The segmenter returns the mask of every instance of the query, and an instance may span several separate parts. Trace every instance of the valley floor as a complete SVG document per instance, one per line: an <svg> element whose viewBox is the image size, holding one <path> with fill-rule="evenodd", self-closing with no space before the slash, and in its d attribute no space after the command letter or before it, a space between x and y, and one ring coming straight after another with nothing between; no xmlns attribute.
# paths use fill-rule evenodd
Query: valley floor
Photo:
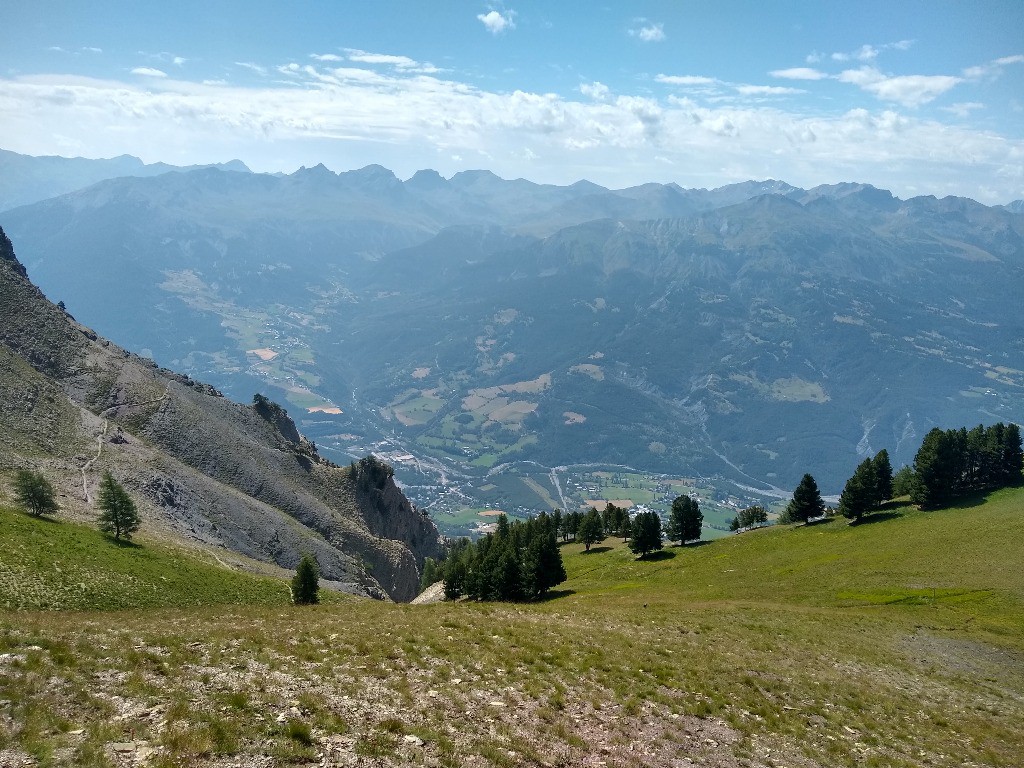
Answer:
<svg viewBox="0 0 1024 768"><path fill-rule="evenodd" d="M1024 751L1024 588L1024 491L1012 490L933 514L898 507L856 527L839 520L811 527L766 529L699 546L671 547L649 560L636 562L619 540L608 540L586 555L574 543L563 547L569 579L548 601L529 605L467 604L394 605L352 599L306 609L284 605L238 605L74 613L23 612L0 615L0 765L235 766L319 765L560 766L1020 766Z"/></svg>

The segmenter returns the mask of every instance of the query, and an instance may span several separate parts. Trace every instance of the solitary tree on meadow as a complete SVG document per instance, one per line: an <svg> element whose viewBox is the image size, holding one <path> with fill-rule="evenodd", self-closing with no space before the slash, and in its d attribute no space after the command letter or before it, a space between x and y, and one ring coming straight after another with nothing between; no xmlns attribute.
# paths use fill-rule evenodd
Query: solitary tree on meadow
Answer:
<svg viewBox="0 0 1024 768"><path fill-rule="evenodd" d="M113 533L115 540L123 539L130 541L133 533L140 527L140 518L135 504L122 485L115 480L110 473L106 471L101 482L98 503L100 514L98 521L100 530L106 533Z"/></svg>
<svg viewBox="0 0 1024 768"><path fill-rule="evenodd" d="M19 470L15 477L14 485L15 501L33 515L37 517L54 513L58 510L53 487L42 473L29 470Z"/></svg>
<svg viewBox="0 0 1024 768"><path fill-rule="evenodd" d="M294 604L299 605L317 604L319 600L319 568L313 557L308 554L303 554L291 583L292 600Z"/></svg>

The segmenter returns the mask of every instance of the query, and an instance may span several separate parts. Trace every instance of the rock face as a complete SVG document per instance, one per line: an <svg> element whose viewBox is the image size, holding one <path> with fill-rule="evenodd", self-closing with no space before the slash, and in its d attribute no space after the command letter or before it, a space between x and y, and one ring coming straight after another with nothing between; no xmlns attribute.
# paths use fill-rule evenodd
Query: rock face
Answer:
<svg viewBox="0 0 1024 768"><path fill-rule="evenodd" d="M343 469L322 458L280 406L259 395L252 406L231 402L210 387L165 370L97 336L47 300L27 278L5 234L0 230L0 440L0 470L43 465L67 490L67 503L88 515L101 473L109 470L139 501L145 519L155 526L196 542L227 548L257 559L293 569L304 551L316 556L324 579L345 591L401 601L414 598L424 557L440 555L441 540L431 520L415 510L394 483L389 466L370 458Z"/></svg>

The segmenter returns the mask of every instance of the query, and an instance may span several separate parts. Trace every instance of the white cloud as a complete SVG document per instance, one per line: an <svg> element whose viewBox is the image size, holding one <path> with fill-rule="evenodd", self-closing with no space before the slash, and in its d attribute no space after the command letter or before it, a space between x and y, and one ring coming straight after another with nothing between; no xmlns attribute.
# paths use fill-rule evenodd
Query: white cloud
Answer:
<svg viewBox="0 0 1024 768"><path fill-rule="evenodd" d="M478 14L477 19L482 22L486 29L494 35L498 35L504 32L515 29L515 12L511 10L505 12L504 14L496 10L492 10L485 14Z"/></svg>
<svg viewBox="0 0 1024 768"><path fill-rule="evenodd" d="M340 62L344 60L340 55L328 53L330 54L310 54L310 58L322 62Z"/></svg>
<svg viewBox="0 0 1024 768"><path fill-rule="evenodd" d="M866 44L861 45L859 49L849 52L835 52L831 54L830 58L835 61L843 62L852 61L870 62L875 60L881 52L889 50L897 50L904 51L909 49L914 44L913 40L906 39L892 43L888 43L877 46ZM816 63L822 59L822 55L815 52L807 57L807 63Z"/></svg>
<svg viewBox="0 0 1024 768"><path fill-rule="evenodd" d="M5 119L0 122L0 146L29 154L49 154L59 147L74 146L76 153L95 157L131 153L150 161L203 162L239 157L259 170L290 170L322 161L334 168L352 168L379 161L404 177L430 164L446 175L482 164L500 175L560 183L586 178L608 186L626 186L653 180L675 180L686 186L714 186L750 178L781 178L801 186L859 178L904 195L909 191L938 194L965 194L996 203L1018 198L1024 182L1024 141L992 131L900 114L894 110L852 110L844 114L815 116L743 100L709 107L672 93L661 98L604 93L599 82L582 85L575 99L548 93L490 91L460 80L426 75L392 66L334 67L314 62L284 66L291 74L288 85L267 80L245 87L214 81L202 83L167 78L109 81L62 75L0 77L0 100L5 106ZM921 82L913 98L906 84L867 66L845 77L853 85L900 91L903 101L921 100ZM720 89L741 87L713 81ZM604 97L588 97L583 87Z"/></svg>
<svg viewBox="0 0 1024 768"><path fill-rule="evenodd" d="M774 70L768 73L770 76L783 79L804 80L812 81L825 79L829 76L825 73L813 68L803 67L787 68L789 69Z"/></svg>
<svg viewBox="0 0 1024 768"><path fill-rule="evenodd" d="M929 76L919 75L887 76L874 67L865 66L855 70L845 70L835 77L841 82L853 84L885 101L895 102L909 108L915 108L932 101L964 81L958 77L942 75Z"/></svg>
<svg viewBox="0 0 1024 768"><path fill-rule="evenodd" d="M418 66L418 62L406 56L374 53L371 53L357 49L345 49L348 56L348 60L361 63L388 65L403 69L413 68Z"/></svg>
<svg viewBox="0 0 1024 768"><path fill-rule="evenodd" d="M580 93L593 99L599 101L603 101L609 96L610 90L607 86L602 83L596 81L588 84L584 83L579 86Z"/></svg>
<svg viewBox="0 0 1024 768"><path fill-rule="evenodd" d="M984 104L977 102L958 102L942 109L961 118L966 118L974 111L979 110L984 108Z"/></svg>
<svg viewBox="0 0 1024 768"><path fill-rule="evenodd" d="M659 74L654 77L656 82L672 85L688 87L689 86L705 86L717 84L719 82L717 79L703 76L687 75L671 75Z"/></svg>
<svg viewBox="0 0 1024 768"><path fill-rule="evenodd" d="M648 22L647 19L640 18L635 20L636 25L627 31L630 36L635 37L644 42L660 42L665 40L666 36L663 27L663 23L657 22Z"/></svg>
<svg viewBox="0 0 1024 768"><path fill-rule="evenodd" d="M815 64L821 62L824 57L824 55L816 51L815 51L810 54L808 54L805 58L806 63L811 64Z"/></svg>
<svg viewBox="0 0 1024 768"><path fill-rule="evenodd" d="M997 78L1002 75L1004 67L1013 64L1024 63L1024 55L1012 55L995 59L985 64L965 68L962 73L966 78L975 80L987 77Z"/></svg>
<svg viewBox="0 0 1024 768"><path fill-rule="evenodd" d="M176 66L181 66L187 62L186 58L179 56L174 56L171 61Z"/></svg>
<svg viewBox="0 0 1024 768"><path fill-rule="evenodd" d="M735 85L735 90L742 95L752 96L761 95L789 95L807 93L802 89L788 87L759 85Z"/></svg>
<svg viewBox="0 0 1024 768"><path fill-rule="evenodd" d="M98 54L102 54L104 49L97 47L86 46L82 48L82 51L89 53Z"/></svg>
<svg viewBox="0 0 1024 768"><path fill-rule="evenodd" d="M162 78L166 78L167 74L161 70L149 67L136 67L131 70L132 74L149 77Z"/></svg>
<svg viewBox="0 0 1024 768"><path fill-rule="evenodd" d="M267 75L267 68L252 62L238 62L234 62L236 66L248 69L258 74L263 75Z"/></svg>

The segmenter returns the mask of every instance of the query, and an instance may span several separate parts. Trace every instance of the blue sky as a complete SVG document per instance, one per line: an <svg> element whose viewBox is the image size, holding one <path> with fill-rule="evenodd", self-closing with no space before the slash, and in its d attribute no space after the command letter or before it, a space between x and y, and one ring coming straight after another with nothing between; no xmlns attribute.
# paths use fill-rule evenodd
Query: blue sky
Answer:
<svg viewBox="0 0 1024 768"><path fill-rule="evenodd" d="M380 162L404 178L427 166L447 175L469 168L488 168L504 177L567 184L583 177L614 188L656 180L703 188L753 178L778 178L803 187L842 181L866 181L903 196L959 194L994 204L1024 197L1024 2L619 2L322 2L40 2L0 6L0 147L24 153L106 157L125 153L180 164L242 159L255 170L289 171L321 162L338 171Z"/></svg>

